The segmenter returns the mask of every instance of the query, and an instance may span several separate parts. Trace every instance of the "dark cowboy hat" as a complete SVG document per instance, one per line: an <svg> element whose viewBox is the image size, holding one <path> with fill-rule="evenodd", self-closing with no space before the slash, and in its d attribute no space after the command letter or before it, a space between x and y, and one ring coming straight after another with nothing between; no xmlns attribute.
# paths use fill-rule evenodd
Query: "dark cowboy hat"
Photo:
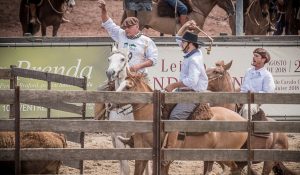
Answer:
<svg viewBox="0 0 300 175"><path fill-rule="evenodd" d="M188 42L197 44L202 45L204 45L204 43L198 40L198 36L195 34L188 31L183 35L184 36L177 38L180 40Z"/></svg>
<svg viewBox="0 0 300 175"><path fill-rule="evenodd" d="M133 25L139 24L139 22L138 18L134 17L127 17L123 22L121 26L123 29L129 27Z"/></svg>

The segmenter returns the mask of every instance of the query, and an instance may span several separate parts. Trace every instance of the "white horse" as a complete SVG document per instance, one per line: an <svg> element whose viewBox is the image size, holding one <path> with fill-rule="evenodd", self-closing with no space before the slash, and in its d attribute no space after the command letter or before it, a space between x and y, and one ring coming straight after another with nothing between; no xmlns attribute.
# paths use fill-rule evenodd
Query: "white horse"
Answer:
<svg viewBox="0 0 300 175"><path fill-rule="evenodd" d="M111 55L108 57L109 65L106 71L106 74L109 81L114 81L114 85L116 90L118 88L122 81L124 81L127 76L127 71L129 71L128 60L128 50L124 49L125 50L118 50L116 46L114 45L113 44ZM102 113L103 109L109 110L109 119L110 121L119 120L133 120L134 118L133 119L132 107L127 105L116 109L110 110L103 104L95 104L95 119L99 119L99 113ZM127 146L124 143L120 141L119 137L128 137L128 133L111 133L112 140L114 148L124 148ZM129 175L130 173L130 169L129 165L128 160L120 160L120 175ZM144 174L147 175L151 174L151 169L148 165Z"/></svg>

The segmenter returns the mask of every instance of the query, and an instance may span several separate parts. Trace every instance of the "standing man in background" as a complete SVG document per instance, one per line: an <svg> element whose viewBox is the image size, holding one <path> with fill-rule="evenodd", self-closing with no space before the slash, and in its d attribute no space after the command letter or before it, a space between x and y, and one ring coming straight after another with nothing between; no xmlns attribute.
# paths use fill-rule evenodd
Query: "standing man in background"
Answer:
<svg viewBox="0 0 300 175"><path fill-rule="evenodd" d="M273 93L275 90L275 85L273 77L271 73L264 67L266 63L268 63L271 59L270 55L268 51L262 48L256 48L253 52L253 59L251 64L253 67L248 69L245 75L241 88L241 92L249 92L247 91L258 93ZM240 112L241 116L242 116L247 119L248 119L248 104L244 104ZM251 104L250 113L251 116L257 113L259 109L260 105L258 104Z"/></svg>

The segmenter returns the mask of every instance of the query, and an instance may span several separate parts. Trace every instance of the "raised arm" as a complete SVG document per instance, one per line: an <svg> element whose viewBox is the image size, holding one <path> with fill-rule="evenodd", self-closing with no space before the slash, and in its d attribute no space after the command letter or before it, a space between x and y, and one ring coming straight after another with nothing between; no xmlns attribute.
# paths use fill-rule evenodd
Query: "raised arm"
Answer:
<svg viewBox="0 0 300 175"><path fill-rule="evenodd" d="M106 4L104 0L99 0L98 3L98 5L101 10L101 18L103 23L105 23L109 18L106 8Z"/></svg>

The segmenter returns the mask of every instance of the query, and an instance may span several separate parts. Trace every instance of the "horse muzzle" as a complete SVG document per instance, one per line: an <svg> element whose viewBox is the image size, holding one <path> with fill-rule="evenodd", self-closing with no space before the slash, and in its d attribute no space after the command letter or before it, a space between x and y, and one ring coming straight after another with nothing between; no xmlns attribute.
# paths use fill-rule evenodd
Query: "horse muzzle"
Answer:
<svg viewBox="0 0 300 175"><path fill-rule="evenodd" d="M116 72L113 70L107 70L106 73L106 75L109 81L113 81L116 77Z"/></svg>

